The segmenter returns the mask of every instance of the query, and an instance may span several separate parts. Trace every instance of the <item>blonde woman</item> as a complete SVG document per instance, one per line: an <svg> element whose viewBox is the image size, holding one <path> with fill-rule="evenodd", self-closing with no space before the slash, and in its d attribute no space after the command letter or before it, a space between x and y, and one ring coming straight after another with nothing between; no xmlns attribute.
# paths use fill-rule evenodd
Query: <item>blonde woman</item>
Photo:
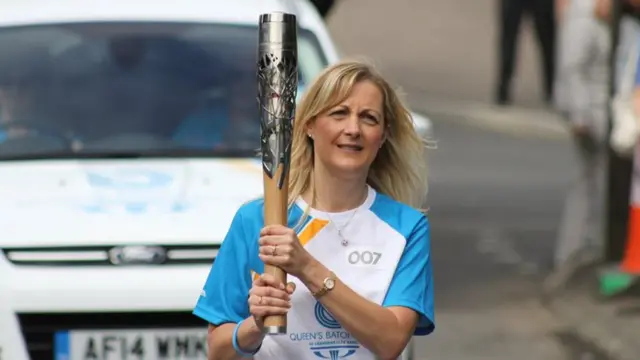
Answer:
<svg viewBox="0 0 640 360"><path fill-rule="evenodd" d="M260 199L246 204L237 211L193 313L209 323L209 359L234 359L252 356L258 360L305 359L396 359L414 335L428 335L434 328L433 290L428 219L418 209L423 203L426 192L426 176L423 144L414 130L409 113L388 83L368 65L354 61L346 61L327 68L306 91L297 109L293 140L290 194L289 228L280 226L263 227L263 203ZM263 337L263 317L280 314L288 315L288 335ZM287 272L292 283L284 285L262 272L264 264L279 266Z"/></svg>

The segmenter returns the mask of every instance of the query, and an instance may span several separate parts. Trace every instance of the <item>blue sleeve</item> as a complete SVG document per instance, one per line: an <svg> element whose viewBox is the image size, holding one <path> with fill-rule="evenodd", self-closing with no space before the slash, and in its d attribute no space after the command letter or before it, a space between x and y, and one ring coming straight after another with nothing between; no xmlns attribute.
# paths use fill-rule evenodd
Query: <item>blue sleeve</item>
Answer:
<svg viewBox="0 0 640 360"><path fill-rule="evenodd" d="M235 216L213 264L197 302L193 314L216 326L226 323L237 323L249 316L247 300L252 281L249 258L250 252L246 231L243 225L242 213L238 211Z"/></svg>
<svg viewBox="0 0 640 360"><path fill-rule="evenodd" d="M392 280L387 294L383 303L384 307L398 306L410 308L419 314L419 321L414 335L428 335L435 329L433 276L430 255L430 247L429 224L427 218L423 216L414 228L409 237L404 251Z"/></svg>

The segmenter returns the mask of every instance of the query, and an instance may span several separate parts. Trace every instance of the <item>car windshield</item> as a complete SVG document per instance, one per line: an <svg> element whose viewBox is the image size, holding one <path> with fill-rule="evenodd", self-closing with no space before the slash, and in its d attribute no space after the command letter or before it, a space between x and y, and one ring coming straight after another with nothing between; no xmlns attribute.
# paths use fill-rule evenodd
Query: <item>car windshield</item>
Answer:
<svg viewBox="0 0 640 360"><path fill-rule="evenodd" d="M256 95L257 27L222 24L184 23L101 23L60 24L3 28L0 32L0 159L18 159L68 157L153 156L255 156L260 143L260 128ZM299 29L299 91L328 64L315 36L310 32Z"/></svg>

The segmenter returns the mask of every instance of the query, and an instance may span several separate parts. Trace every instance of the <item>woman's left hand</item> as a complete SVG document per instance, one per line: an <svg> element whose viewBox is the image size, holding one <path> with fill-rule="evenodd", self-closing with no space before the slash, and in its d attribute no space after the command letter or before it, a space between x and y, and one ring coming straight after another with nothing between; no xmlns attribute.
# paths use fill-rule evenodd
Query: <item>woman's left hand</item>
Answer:
<svg viewBox="0 0 640 360"><path fill-rule="evenodd" d="M305 267L309 264L312 259L311 255L304 248L300 242L294 230L280 225L271 225L263 228L260 233L259 246L259 257L265 264L275 266L281 268L288 274L298 277L301 275Z"/></svg>

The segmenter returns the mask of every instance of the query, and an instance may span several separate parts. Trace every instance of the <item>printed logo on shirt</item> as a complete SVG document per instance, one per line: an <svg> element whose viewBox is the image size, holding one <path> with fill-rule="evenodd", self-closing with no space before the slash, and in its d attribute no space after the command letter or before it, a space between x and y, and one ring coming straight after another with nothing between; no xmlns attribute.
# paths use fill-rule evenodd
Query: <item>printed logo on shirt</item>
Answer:
<svg viewBox="0 0 640 360"><path fill-rule="evenodd" d="M316 302L314 310L314 314L319 324L328 329L339 329L342 327L339 323L324 307L320 302Z"/></svg>
<svg viewBox="0 0 640 360"><path fill-rule="evenodd" d="M321 303L316 302L314 309L314 315L318 323L327 330L324 331L296 333L290 334L291 341L304 341L308 342L309 349L318 358L335 360L347 358L355 354L357 350L360 346L356 340L346 331L342 327L339 323Z"/></svg>
<svg viewBox="0 0 640 360"><path fill-rule="evenodd" d="M348 264L352 266L363 267L375 267L379 264L381 259L383 256L382 252L376 249L367 247L353 247L350 251L346 252L346 260Z"/></svg>

